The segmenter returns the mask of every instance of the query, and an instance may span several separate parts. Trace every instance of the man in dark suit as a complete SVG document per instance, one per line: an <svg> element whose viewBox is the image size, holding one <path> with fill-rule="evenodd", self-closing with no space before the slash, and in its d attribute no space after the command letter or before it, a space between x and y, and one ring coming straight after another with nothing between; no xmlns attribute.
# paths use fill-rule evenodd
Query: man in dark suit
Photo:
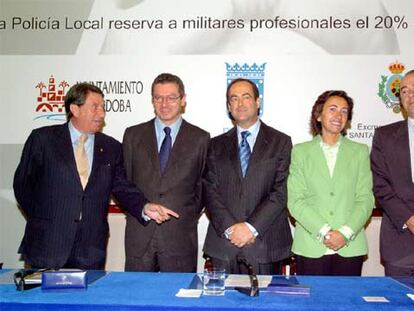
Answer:
<svg viewBox="0 0 414 311"><path fill-rule="evenodd" d="M136 184L151 201L167 206L181 216L177 219L171 219L161 225L151 224L144 226L135 217L127 216L125 241L126 257L125 271L195 272L197 267L197 251L198 247L197 230L198 219L202 210L201 199L201 178L205 163L209 140L209 134L184 120L181 115L186 105L186 97L183 83L179 77L168 73L159 75L152 83L152 101L156 117L147 122L128 128L125 132L123 142L125 165L128 178Z"/></svg>
<svg viewBox="0 0 414 311"><path fill-rule="evenodd" d="M121 144L111 137L100 132L104 124L105 111L102 90L85 82L73 86L66 95L65 104L68 122L64 124L48 126L33 130L25 144L21 159L14 176L14 189L16 198L27 218L27 222L23 239L19 251L27 265L38 268L59 268L104 269L109 228L107 220L109 199L111 191L119 201L122 207L144 224L151 218L160 223L169 219L170 215L179 216L158 204L149 203L142 193L131 183L127 181L124 170Z"/></svg>
<svg viewBox="0 0 414 311"><path fill-rule="evenodd" d="M211 258L214 267L225 268L228 273L241 273L245 272L238 260L245 258L257 274L281 274L281 260L290 256L292 238L288 221L287 204L287 179L292 145L290 137L268 126L258 119L260 104L259 91L254 83L246 79L236 79L229 84L226 96L229 115L237 126L225 133L211 140L203 183L205 193L204 201L210 221L204 247L205 254Z"/></svg>
<svg viewBox="0 0 414 311"><path fill-rule="evenodd" d="M374 180L374 193L383 211L383 217L381 225L380 244L380 252L387 276L414 276L414 70L410 70L400 82L400 101L408 116L407 120L397 122L376 129L373 141L371 156L371 161Z"/></svg>

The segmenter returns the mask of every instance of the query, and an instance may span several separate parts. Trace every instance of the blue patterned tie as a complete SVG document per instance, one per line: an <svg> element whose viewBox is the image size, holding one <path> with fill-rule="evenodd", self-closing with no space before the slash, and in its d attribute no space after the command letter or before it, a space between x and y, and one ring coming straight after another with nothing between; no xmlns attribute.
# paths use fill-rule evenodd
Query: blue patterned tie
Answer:
<svg viewBox="0 0 414 311"><path fill-rule="evenodd" d="M171 132L171 128L169 127L164 127L165 137L161 145L159 154L160 166L160 170L162 174L167 164L169 156L171 152L172 146L172 139L170 134Z"/></svg>
<svg viewBox="0 0 414 311"><path fill-rule="evenodd" d="M242 133L241 131L242 140L240 144L239 151L239 153L241 168L243 176L244 178L246 173L251 152L249 144L247 140L247 138L251 133L247 131L243 131Z"/></svg>

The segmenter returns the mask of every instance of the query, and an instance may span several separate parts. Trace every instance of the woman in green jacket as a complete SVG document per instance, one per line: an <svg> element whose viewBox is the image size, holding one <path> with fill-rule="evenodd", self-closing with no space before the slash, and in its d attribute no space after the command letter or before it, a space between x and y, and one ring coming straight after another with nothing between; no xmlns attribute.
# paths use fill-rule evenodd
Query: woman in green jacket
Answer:
<svg viewBox="0 0 414 311"><path fill-rule="evenodd" d="M353 100L343 91L326 91L318 97L312 109L311 122L311 127L314 138L310 141L296 145L292 150L291 163L288 181L288 208L295 221L295 231L292 251L296 255L297 273L304 275L361 275L363 260L368 251L364 227L371 214L374 204L374 199L372 191L372 176L370 167L368 146L354 142L345 137L347 127L352 118Z"/></svg>

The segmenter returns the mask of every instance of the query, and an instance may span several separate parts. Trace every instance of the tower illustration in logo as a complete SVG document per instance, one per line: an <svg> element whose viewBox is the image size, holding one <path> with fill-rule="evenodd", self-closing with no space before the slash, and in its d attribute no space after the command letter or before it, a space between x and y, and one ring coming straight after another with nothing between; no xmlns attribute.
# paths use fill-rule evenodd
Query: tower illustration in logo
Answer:
<svg viewBox="0 0 414 311"><path fill-rule="evenodd" d="M65 80L61 81L58 85L58 88L53 74L49 78L47 86L44 82L40 82L34 87L39 89L39 96L37 97L37 101L35 110L38 115L34 119L45 118L52 120L65 120L65 109L64 105L65 93L65 89L70 86Z"/></svg>
<svg viewBox="0 0 414 311"><path fill-rule="evenodd" d="M402 73L406 67L402 64L397 61L395 63L391 63L388 68L392 74L391 76L381 75L381 81L378 86L378 92L377 94L381 99L387 108L392 108L394 113L400 113L400 103L399 99L400 91L400 83L402 79Z"/></svg>
<svg viewBox="0 0 414 311"><path fill-rule="evenodd" d="M264 111L264 82L265 68L266 62L261 65L257 65L256 63L249 65L246 63L242 65L235 63L233 66L226 62L227 78L227 86L234 80L238 78L243 78L248 79L254 82L257 86L259 91L260 103L260 116L262 116Z"/></svg>

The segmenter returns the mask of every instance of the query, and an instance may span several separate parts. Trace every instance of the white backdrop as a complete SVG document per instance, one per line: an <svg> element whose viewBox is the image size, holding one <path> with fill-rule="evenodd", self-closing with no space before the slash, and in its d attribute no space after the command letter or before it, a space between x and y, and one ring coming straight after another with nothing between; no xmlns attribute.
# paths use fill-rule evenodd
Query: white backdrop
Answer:
<svg viewBox="0 0 414 311"><path fill-rule="evenodd" d="M39 103L62 103L54 97L59 90L64 92L77 81L88 81L103 87L107 101L107 125L104 132L120 140L126 127L153 118L153 112L150 99L150 83L160 72L171 72L180 76L185 83L187 94L187 107L184 118L216 136L231 126L225 110L225 94L228 70L227 65L246 65L251 69L243 74L260 74L263 85L263 119L267 124L287 133L295 144L310 139L309 122L311 108L318 95L328 89L345 89L355 101L354 116L349 134L350 138L370 145L374 127L402 119L401 114L388 107L383 101L391 101L391 106L396 104L387 85L409 69L414 68L414 1L368 0L362 2L354 0L277 1L219 0L200 1L180 0L141 0L86 1L40 0L32 1L0 0L0 96L2 112L0 116L0 222L0 259L8 268L21 266L16 252L23 233L25 220L17 209L12 189L13 174L20 156L22 145L33 128L63 122L65 117L56 110L49 112L36 112ZM110 215L111 235L109 245L108 268L119 270L123 265L123 220L121 215ZM378 253L378 231L380 219L373 219L368 228L370 243L370 257L364 268L364 274L382 274ZM391 72L388 67L397 62L404 65L401 72ZM207 220L203 217L200 226L200 243L204 237ZM252 64L264 65L264 71L252 73ZM386 87L383 92L379 87L382 81ZM135 86L130 91L125 88L129 85Z"/></svg>

